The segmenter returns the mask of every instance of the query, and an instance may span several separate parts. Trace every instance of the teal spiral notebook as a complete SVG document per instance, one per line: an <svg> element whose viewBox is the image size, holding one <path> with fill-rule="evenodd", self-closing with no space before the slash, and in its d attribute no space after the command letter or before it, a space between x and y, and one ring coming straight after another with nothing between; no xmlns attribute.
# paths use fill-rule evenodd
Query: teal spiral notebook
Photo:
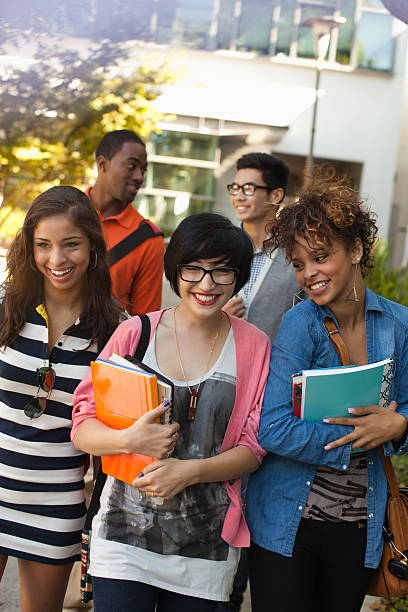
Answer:
<svg viewBox="0 0 408 612"><path fill-rule="evenodd" d="M301 384L302 393L300 417L307 421L321 421L325 418L351 416L347 408L362 406L375 405L385 405L388 401L389 390L392 373L392 358L363 366L357 366L310 370L305 370L296 377Z"/></svg>

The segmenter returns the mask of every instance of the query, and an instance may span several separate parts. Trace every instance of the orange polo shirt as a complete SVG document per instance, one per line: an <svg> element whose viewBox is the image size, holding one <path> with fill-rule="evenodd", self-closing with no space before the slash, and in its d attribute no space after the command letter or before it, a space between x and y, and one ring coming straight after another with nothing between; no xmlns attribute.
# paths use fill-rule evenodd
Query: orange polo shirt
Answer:
<svg viewBox="0 0 408 612"><path fill-rule="evenodd" d="M132 315L145 313L159 310L161 306L164 248L164 242L162 236L149 238L111 267L112 291L114 296L122 307L126 309ZM144 218L138 212L130 202L120 214L104 218L98 211L102 226L106 244L108 251L136 229ZM86 190L87 196L90 190Z"/></svg>

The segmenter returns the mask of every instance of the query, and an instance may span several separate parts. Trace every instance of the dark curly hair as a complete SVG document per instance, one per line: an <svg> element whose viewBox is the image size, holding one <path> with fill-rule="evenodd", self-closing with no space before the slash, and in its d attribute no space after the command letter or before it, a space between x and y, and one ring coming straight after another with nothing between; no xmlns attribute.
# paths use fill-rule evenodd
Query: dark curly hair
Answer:
<svg viewBox="0 0 408 612"><path fill-rule="evenodd" d="M289 262L296 242L296 236L300 236L310 243L314 243L325 248L331 248L333 240L339 240L347 250L351 250L355 244L357 239L361 240L363 252L360 262L363 274L367 269L372 267L371 259L373 247L376 241L377 229L375 221L376 215L368 210L356 190L349 185L345 176L341 177L336 176L334 168L317 167L308 185L303 188L296 202L280 211L279 215L267 228L269 237L264 244L265 251L273 251L281 247Z"/></svg>

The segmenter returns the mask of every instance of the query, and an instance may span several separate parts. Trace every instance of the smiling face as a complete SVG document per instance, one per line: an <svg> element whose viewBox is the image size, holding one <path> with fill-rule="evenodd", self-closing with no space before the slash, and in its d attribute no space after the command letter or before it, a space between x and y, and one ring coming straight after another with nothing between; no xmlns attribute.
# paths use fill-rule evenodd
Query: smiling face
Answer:
<svg viewBox="0 0 408 612"><path fill-rule="evenodd" d="M231 195L231 202L235 210L238 220L242 222L255 222L260 220L264 220L269 210L270 206L268 202L268 191L264 189L257 189L252 196L246 196L240 188L237 195ZM247 183L253 183L257 185L266 186L263 180L261 171L253 168L246 168L238 171L235 176L233 182L239 185L243 185Z"/></svg>
<svg viewBox="0 0 408 612"><path fill-rule="evenodd" d="M99 176L102 180L104 189L106 193L110 198L123 204L127 204L132 202L143 183L144 177L147 167L147 157L145 147L138 143L134 142L125 142L120 150L109 160L102 155L98 157L97 162L99 172Z"/></svg>
<svg viewBox="0 0 408 612"><path fill-rule="evenodd" d="M33 252L35 264L44 278L44 292L57 290L66 292L86 289L87 279L86 273L89 265L90 255L90 241L86 234L74 224L68 214L45 217L40 220L34 229L33 240Z"/></svg>
<svg viewBox="0 0 408 612"><path fill-rule="evenodd" d="M178 288L181 299L181 309L185 309L191 313L194 317L205 318L217 315L225 304L233 295L235 286L235 282L230 285L220 285L213 282L209 274L207 274L198 282L190 282L182 280L179 275L178 282ZM230 264L224 262L220 262L220 259L203 259L187 263L190 266L199 266L207 270L233 268Z"/></svg>
<svg viewBox="0 0 408 612"><path fill-rule="evenodd" d="M336 240L332 240L330 249L318 245L312 242L308 243L304 238L297 236L294 248L291 255L291 261L296 273L297 281L314 302L321 306L325 305L331 307L336 304L346 301L352 290L356 272L355 266L361 258L362 252L361 242L357 243L353 250L348 250L342 242ZM357 279L361 281L361 271Z"/></svg>

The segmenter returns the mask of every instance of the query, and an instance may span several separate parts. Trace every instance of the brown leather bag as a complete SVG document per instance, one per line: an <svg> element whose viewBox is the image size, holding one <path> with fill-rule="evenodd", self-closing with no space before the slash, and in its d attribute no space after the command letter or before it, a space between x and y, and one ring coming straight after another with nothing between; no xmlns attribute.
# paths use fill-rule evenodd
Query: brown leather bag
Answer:
<svg viewBox="0 0 408 612"><path fill-rule="evenodd" d="M408 576L408 489L399 489L390 457L385 456L381 445L380 451L390 491L387 502L386 512L383 529L384 545L382 557L378 568L374 570L367 591L369 595L388 598L408 596L408 580L397 577L389 568L390 563L402 571L401 575ZM350 365L347 348L332 318L326 317L324 321L324 327L338 354L342 365Z"/></svg>
<svg viewBox="0 0 408 612"><path fill-rule="evenodd" d="M384 542L384 548L379 567L374 571L367 591L369 595L388 598L408 595L408 580L400 579L389 570L389 562L399 562L406 570L406 576L408 573L408 489L399 489L390 458L385 456L381 447L381 454L390 490L387 502L386 514L383 528Z"/></svg>

